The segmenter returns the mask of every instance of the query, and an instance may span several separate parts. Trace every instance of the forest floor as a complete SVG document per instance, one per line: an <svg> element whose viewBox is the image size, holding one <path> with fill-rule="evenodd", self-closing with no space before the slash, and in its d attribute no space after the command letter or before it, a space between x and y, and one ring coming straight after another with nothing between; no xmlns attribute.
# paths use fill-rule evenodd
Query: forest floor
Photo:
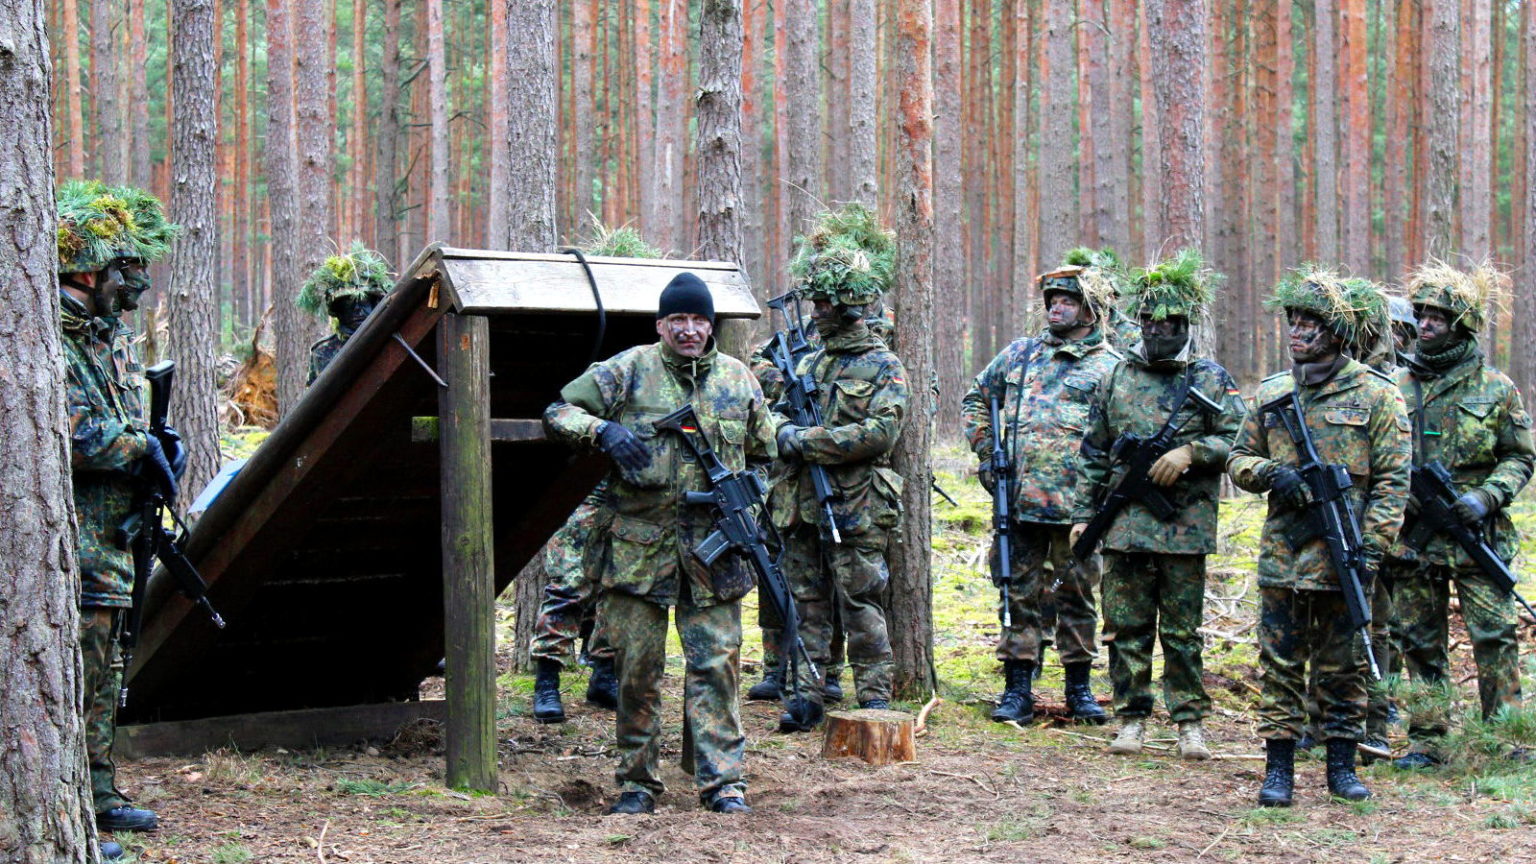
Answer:
<svg viewBox="0 0 1536 864"><path fill-rule="evenodd" d="M286 862L414 864L501 862L707 862L1190 861L1343 862L1529 862L1536 859L1536 766L1497 757L1467 758L1434 775L1407 774L1383 762L1361 770L1375 797L1355 805L1328 799L1320 757L1299 763L1296 807L1269 811L1252 806L1264 771L1253 723L1258 684L1253 635L1257 602L1252 584L1262 501L1245 495L1223 505L1221 554L1212 558L1206 616L1206 684L1217 705L1207 727L1218 760L1188 764L1159 749L1128 759L1103 752L1113 729L1039 723L1021 731L986 720L1001 675L992 656L995 594L984 574L989 503L959 451L943 453L939 480L961 505L935 504L935 627L941 703L933 710L915 762L880 768L820 758L820 735L776 735L776 705L745 703L750 817L726 817L702 811L677 763L681 745L680 659L669 657L663 762L667 789L654 816L604 817L601 812L614 798L611 713L584 704L585 675L564 676L569 723L542 727L529 718L530 676L503 675L499 711L501 794L474 797L443 787L440 731L427 723L406 730L392 742L346 750L213 752L198 759L153 759L120 766L121 784L163 819L159 833L119 836L139 862ZM1454 655L1461 700L1453 710L1476 709L1470 650L1458 630ZM1535 560L1536 504L1529 495L1516 506L1527 535L1524 561ZM1061 671L1052 654L1036 693L1044 703L1060 702ZM742 681L756 681L761 640L748 624ZM1507 727L1520 744L1536 740L1536 713ZM1159 717L1150 744L1171 749L1173 733ZM1095 671L1096 692L1109 691L1101 659ZM1536 664L1526 654L1526 693L1531 693ZM1404 729L1394 726L1394 748L1402 753ZM510 632L511 608L502 608L502 625ZM1524 645L1536 634L1522 626Z"/></svg>

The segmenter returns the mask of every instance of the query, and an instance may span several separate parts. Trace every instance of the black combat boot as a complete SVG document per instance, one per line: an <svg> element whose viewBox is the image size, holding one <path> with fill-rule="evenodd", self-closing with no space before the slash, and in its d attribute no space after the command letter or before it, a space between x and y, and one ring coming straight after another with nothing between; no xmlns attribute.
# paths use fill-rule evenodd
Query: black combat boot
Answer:
<svg viewBox="0 0 1536 864"><path fill-rule="evenodd" d="M643 790L630 790L622 792L618 800L605 811L607 815L623 815L646 814L654 813L655 807L655 797L650 793Z"/></svg>
<svg viewBox="0 0 1536 864"><path fill-rule="evenodd" d="M840 702L844 696L844 692L840 685L840 672L829 672L826 676L826 680L823 689L823 695L826 702Z"/></svg>
<svg viewBox="0 0 1536 864"><path fill-rule="evenodd" d="M619 687L614 668L613 658L593 658L591 662L591 675L585 697L589 703L611 710L617 710Z"/></svg>
<svg viewBox="0 0 1536 864"><path fill-rule="evenodd" d="M763 680L748 689L747 698L752 701L779 701L783 687L782 670L782 663L775 663L770 665L765 663Z"/></svg>
<svg viewBox="0 0 1536 864"><path fill-rule="evenodd" d="M1331 738L1326 741L1327 753L1327 782L1331 794L1350 801L1359 801L1368 799L1372 794L1355 773L1356 742L1339 738Z"/></svg>
<svg viewBox="0 0 1536 864"><path fill-rule="evenodd" d="M144 808L135 807L129 804L124 804L95 815L99 830L114 833L124 831L155 831L158 827L158 818L155 812Z"/></svg>
<svg viewBox="0 0 1536 864"><path fill-rule="evenodd" d="M561 723L566 720L559 688L561 665L558 661L541 657L537 662L537 667L533 700L533 716L537 722L545 724Z"/></svg>
<svg viewBox="0 0 1536 864"><path fill-rule="evenodd" d="M822 704L796 694L785 701L785 711L781 714L779 731L787 733L809 731L815 728L824 719L824 709Z"/></svg>
<svg viewBox="0 0 1536 864"><path fill-rule="evenodd" d="M998 722L1016 722L1022 724L1030 723L1034 717L1031 685L1035 665L1032 661L1018 660L1005 660L1004 664L1005 680L1005 689L991 715L992 720Z"/></svg>
<svg viewBox="0 0 1536 864"><path fill-rule="evenodd" d="M864 700L860 702L860 709L871 710L890 710L890 704L888 700L875 698L877 699Z"/></svg>
<svg viewBox="0 0 1536 864"><path fill-rule="evenodd" d="M1296 742L1292 739L1269 739L1266 748L1266 775L1259 794L1258 803L1260 807L1290 807L1293 801L1294 777L1294 761Z"/></svg>
<svg viewBox="0 0 1536 864"><path fill-rule="evenodd" d="M102 860L116 860L121 859L124 855L124 848L118 843L111 841L102 841L100 844L100 852Z"/></svg>
<svg viewBox="0 0 1536 864"><path fill-rule="evenodd" d="M1065 665L1065 700L1074 721L1096 725L1102 725L1107 722L1108 717L1092 693L1089 682L1090 672L1090 662L1079 662Z"/></svg>

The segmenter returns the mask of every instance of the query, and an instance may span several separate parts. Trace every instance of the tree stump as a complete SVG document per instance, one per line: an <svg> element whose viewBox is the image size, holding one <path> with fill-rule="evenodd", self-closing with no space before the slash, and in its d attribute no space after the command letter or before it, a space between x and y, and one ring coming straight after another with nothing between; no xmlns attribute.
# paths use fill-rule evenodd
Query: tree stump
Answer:
<svg viewBox="0 0 1536 864"><path fill-rule="evenodd" d="M826 729L822 752L823 758L858 757L870 765L879 766L915 759L915 717L907 712L873 709L858 709L828 712L826 719Z"/></svg>

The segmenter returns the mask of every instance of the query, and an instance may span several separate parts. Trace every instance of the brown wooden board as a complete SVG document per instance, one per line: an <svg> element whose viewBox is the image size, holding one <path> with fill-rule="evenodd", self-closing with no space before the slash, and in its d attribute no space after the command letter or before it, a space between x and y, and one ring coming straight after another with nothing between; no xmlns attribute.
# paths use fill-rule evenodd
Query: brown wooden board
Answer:
<svg viewBox="0 0 1536 864"><path fill-rule="evenodd" d="M420 719L441 723L446 712L443 700L416 701L248 714L149 724L119 726L114 744L114 757L130 760L164 756L195 756L227 746L245 752L266 748L306 748L347 746L363 742L387 743L396 737L404 726Z"/></svg>
<svg viewBox="0 0 1536 864"><path fill-rule="evenodd" d="M479 253L433 247L423 252L390 295L193 527L186 551L209 584L209 597L230 624L219 632L157 572L149 587L144 632L131 674L124 723L182 720L253 713L412 701L444 656L439 447L412 439L413 418L438 416L440 386L394 338L396 333L429 365L439 370L436 329L464 295L450 277ZM594 345L598 325L586 289L586 308L488 307L490 415L517 433L493 437L491 465L495 589L505 589L607 469L606 460L526 435L562 387L593 359L655 340L654 308L609 314L603 344ZM518 257L500 252L500 272L517 276ZM649 261L635 266L648 272L663 266Z"/></svg>

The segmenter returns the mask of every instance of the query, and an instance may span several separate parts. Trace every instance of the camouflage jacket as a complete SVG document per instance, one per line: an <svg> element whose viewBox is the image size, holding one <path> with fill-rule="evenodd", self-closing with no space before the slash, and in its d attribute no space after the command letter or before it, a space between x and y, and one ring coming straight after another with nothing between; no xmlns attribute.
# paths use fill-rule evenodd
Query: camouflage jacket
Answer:
<svg viewBox="0 0 1536 864"><path fill-rule="evenodd" d="M1189 472L1163 491L1177 510L1169 521L1159 521L1147 507L1134 499L1123 508L1104 535L1103 548L1117 551L1195 554L1215 553L1220 479L1245 409L1235 382L1223 367L1208 358L1174 368L1151 368L1135 354L1113 367L1098 389L1081 449L1072 519L1076 524L1090 521L1104 495L1123 479L1125 465L1112 463L1111 448L1118 437L1129 432L1147 439L1157 434L1167 421L1187 377L1189 387L1202 393L1225 410L1214 416L1187 397L1173 424L1181 430L1173 436L1173 448L1190 445L1193 457Z"/></svg>
<svg viewBox="0 0 1536 864"><path fill-rule="evenodd" d="M993 394L1001 392L1000 419L1009 431L1003 440L1015 466L1014 518L1019 522L1069 524L1078 474L1079 450L1088 424L1090 407L1102 380L1119 360L1098 332L1080 341L1064 341L1048 332L1039 337L1027 337L1014 341L977 376L972 388L961 401L965 433L973 451L984 463L990 459L992 430L988 404Z"/></svg>
<svg viewBox="0 0 1536 864"><path fill-rule="evenodd" d="M309 351L309 370L306 386L312 385L319 376L334 359L344 346L346 340L334 333L313 343Z"/></svg>
<svg viewBox="0 0 1536 864"><path fill-rule="evenodd" d="M1518 550L1519 534L1505 509L1530 479L1536 462L1531 419L1513 382L1503 373L1484 364L1482 355L1476 351L1438 377L1421 379L1410 366L1398 370L1397 382L1407 402L1415 433L1415 465L1438 460L1450 471L1458 494L1477 487L1491 494L1499 510L1489 522L1491 532L1490 545L1508 562ZM1392 552L1393 556L1460 568L1476 567L1456 542L1439 534L1432 537L1418 553L1402 541L1414 526L1410 515Z"/></svg>
<svg viewBox="0 0 1536 864"><path fill-rule="evenodd" d="M137 484L129 471L147 451L147 432L143 418L144 370L132 347L131 330L113 319L89 318L80 302L60 293L66 367L66 385L73 493L79 531L78 553L81 576L81 606L129 607L134 575L131 554L115 544L115 529L132 512Z"/></svg>
<svg viewBox="0 0 1536 864"><path fill-rule="evenodd" d="M561 399L547 409L544 420L554 436L570 443L596 447L598 430L604 420L621 423L639 437L651 454L650 466L634 474L615 469L609 474L605 512L600 514L595 534L608 537L603 587L635 595L665 606L676 603L682 591L695 607L733 601L750 589L751 581L737 555L726 555L717 562L713 574L693 557L690 551L714 529L712 507L684 503L685 492L709 490L706 476L676 433L658 433L651 424L690 402L711 445L730 470L742 471L750 460L763 465L776 455L772 425L759 387L743 363L712 348L700 359L683 358L659 342L630 349L592 366L561 390ZM717 595L716 585L725 586L725 598Z"/></svg>
<svg viewBox="0 0 1536 864"><path fill-rule="evenodd" d="M771 491L773 523L781 529L824 521L805 462L826 466L829 478L840 496L833 504L834 517L845 543L884 546L888 531L900 523L903 479L889 468L889 456L899 438L910 394L902 362L861 322L824 340L823 346L802 358L796 369L799 374L811 376L817 383L822 426L805 428L801 436L803 462L786 463ZM790 424L790 417L777 413L775 426Z"/></svg>
<svg viewBox="0 0 1536 864"><path fill-rule="evenodd" d="M1353 482L1350 498L1367 552L1378 559L1391 545L1401 526L1408 487L1410 460L1409 423L1401 393L1386 377L1352 360L1321 385L1301 387L1300 398L1305 422L1322 462L1347 466ZM1251 492L1266 492L1273 483L1272 471L1279 465L1297 465L1297 451L1275 413L1260 414L1261 406L1296 389L1294 377L1289 371L1265 378L1244 420L1227 468L1238 487ZM1312 590L1340 590L1324 541L1317 539L1293 554L1282 535L1295 517L1271 500L1261 537L1258 576L1260 586Z"/></svg>

